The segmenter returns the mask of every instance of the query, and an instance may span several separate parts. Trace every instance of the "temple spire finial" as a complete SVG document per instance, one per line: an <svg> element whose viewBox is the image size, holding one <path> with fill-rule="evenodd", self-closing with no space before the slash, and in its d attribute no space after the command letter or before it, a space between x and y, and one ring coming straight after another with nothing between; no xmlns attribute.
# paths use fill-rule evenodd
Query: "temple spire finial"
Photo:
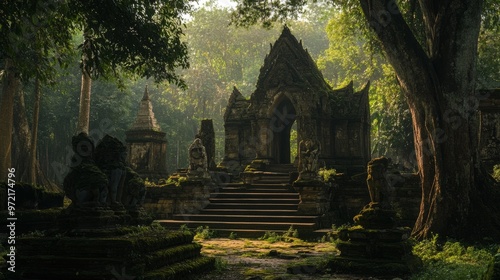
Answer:
<svg viewBox="0 0 500 280"><path fill-rule="evenodd" d="M146 85L145 88L144 94L142 100L149 100L148 85Z"/></svg>

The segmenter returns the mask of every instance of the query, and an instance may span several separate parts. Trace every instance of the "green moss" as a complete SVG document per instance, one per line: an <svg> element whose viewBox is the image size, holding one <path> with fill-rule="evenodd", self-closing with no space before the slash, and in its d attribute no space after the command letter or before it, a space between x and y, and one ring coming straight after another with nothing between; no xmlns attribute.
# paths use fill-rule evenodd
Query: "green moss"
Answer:
<svg viewBox="0 0 500 280"><path fill-rule="evenodd" d="M324 182L333 182L335 177L337 174L336 170L334 169L319 168L318 175L322 178Z"/></svg>
<svg viewBox="0 0 500 280"><path fill-rule="evenodd" d="M371 259L356 259L341 257L334 257L329 260L328 267L330 268L335 272L347 273L351 273L380 276L401 276L410 274L411 269L407 263L403 262L383 260ZM443 279L454 279L452 278L440 278Z"/></svg>
<svg viewBox="0 0 500 280"><path fill-rule="evenodd" d="M15 186L16 202L16 210L33 209L46 209L63 206L64 194L62 191L50 191L42 186L34 185L28 183L20 182L16 182ZM0 205L3 209L7 209L6 204L7 198L5 197L7 193L8 183L2 181L0 184L0 198L2 198Z"/></svg>
<svg viewBox="0 0 500 280"><path fill-rule="evenodd" d="M498 182L500 182L500 164L498 164L493 167L493 173L492 175L494 179Z"/></svg>
<svg viewBox="0 0 500 280"><path fill-rule="evenodd" d="M164 250L160 250L153 253L140 257L145 262L147 270L158 268L165 265L169 265L186 259L197 257L200 255L201 245L194 243L187 244L169 248Z"/></svg>
<svg viewBox="0 0 500 280"><path fill-rule="evenodd" d="M196 279L194 274L202 272L208 271L214 268L215 259L210 257L199 257L194 259L193 259L167 266L157 270L152 271L146 274L143 279L146 280L162 280L185 279Z"/></svg>

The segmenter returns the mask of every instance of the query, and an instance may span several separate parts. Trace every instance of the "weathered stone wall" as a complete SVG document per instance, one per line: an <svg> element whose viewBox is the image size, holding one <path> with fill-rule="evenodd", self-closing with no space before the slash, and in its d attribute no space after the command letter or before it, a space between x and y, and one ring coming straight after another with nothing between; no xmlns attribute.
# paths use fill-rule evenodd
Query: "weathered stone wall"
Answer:
<svg viewBox="0 0 500 280"><path fill-rule="evenodd" d="M144 208L156 219L167 219L172 218L173 214L196 213L205 207L209 202L210 190L209 186L197 181L188 181L186 182L182 182L180 186L171 185L162 187L147 187L146 196L144 203Z"/></svg>
<svg viewBox="0 0 500 280"><path fill-rule="evenodd" d="M495 164L500 164L500 89L495 89L491 90L484 90L480 92L480 97L485 97L480 99L479 110L480 108L480 156L488 169L492 169Z"/></svg>

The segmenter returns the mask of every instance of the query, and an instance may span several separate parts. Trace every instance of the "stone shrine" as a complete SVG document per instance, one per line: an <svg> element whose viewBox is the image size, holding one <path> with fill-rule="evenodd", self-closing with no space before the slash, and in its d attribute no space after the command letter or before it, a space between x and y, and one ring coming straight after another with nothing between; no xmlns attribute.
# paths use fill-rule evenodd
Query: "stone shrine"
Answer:
<svg viewBox="0 0 500 280"><path fill-rule="evenodd" d="M297 159L291 159L291 151L290 134L295 123L297 132L297 143L305 139L313 139L318 141L321 148L318 161L320 167L334 168L341 172L355 173L364 171L370 158L370 115L368 99L369 82L358 92L354 91L352 82L344 88L332 89L325 81L322 74L307 51L286 26L266 57L256 85L256 89L251 95L250 99L246 99L235 87L229 99L224 117L225 137L225 155L220 167L225 167L233 171L241 170L253 161L263 162L267 164L293 164L297 167Z"/></svg>
<svg viewBox="0 0 500 280"><path fill-rule="evenodd" d="M330 260L329 265L334 272L354 272L362 274L398 277L408 275L420 268L422 264L419 258L412 254L412 246L409 240L411 228L398 226L396 211L392 208L389 194L388 169L389 159L382 157L371 160L368 164L367 171L368 175L366 181L371 201L353 219L356 226L340 229L338 233L339 239L336 245L341 254Z"/></svg>
<svg viewBox="0 0 500 280"><path fill-rule="evenodd" d="M161 131L153 112L152 104L149 98L148 88L146 86L143 97L140 104L136 119L130 130L126 131L126 138L128 157L127 162L130 167L138 173L143 178L147 178L151 180L156 180L167 177L167 146L166 133Z"/></svg>

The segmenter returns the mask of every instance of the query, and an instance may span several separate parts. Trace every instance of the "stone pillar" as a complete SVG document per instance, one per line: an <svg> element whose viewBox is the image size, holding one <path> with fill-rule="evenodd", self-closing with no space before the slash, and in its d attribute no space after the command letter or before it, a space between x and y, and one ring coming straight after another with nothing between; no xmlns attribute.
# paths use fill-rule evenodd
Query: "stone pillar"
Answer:
<svg viewBox="0 0 500 280"><path fill-rule="evenodd" d="M252 128L257 138L258 145L256 147L256 155L257 159L269 159L271 156L270 151L273 138L273 134L269 127L270 123L270 118L262 118L253 123L254 125Z"/></svg>
<svg viewBox="0 0 500 280"><path fill-rule="evenodd" d="M239 163L240 157L240 146L239 131L237 126L231 125L225 125L225 156L224 161L238 161Z"/></svg>
<svg viewBox="0 0 500 280"><path fill-rule="evenodd" d="M202 143L205 148L207 158L208 170L215 170L216 166L215 161L215 134L213 125L213 121L210 119L206 119L201 121L200 128L198 133L197 138L201 139Z"/></svg>

